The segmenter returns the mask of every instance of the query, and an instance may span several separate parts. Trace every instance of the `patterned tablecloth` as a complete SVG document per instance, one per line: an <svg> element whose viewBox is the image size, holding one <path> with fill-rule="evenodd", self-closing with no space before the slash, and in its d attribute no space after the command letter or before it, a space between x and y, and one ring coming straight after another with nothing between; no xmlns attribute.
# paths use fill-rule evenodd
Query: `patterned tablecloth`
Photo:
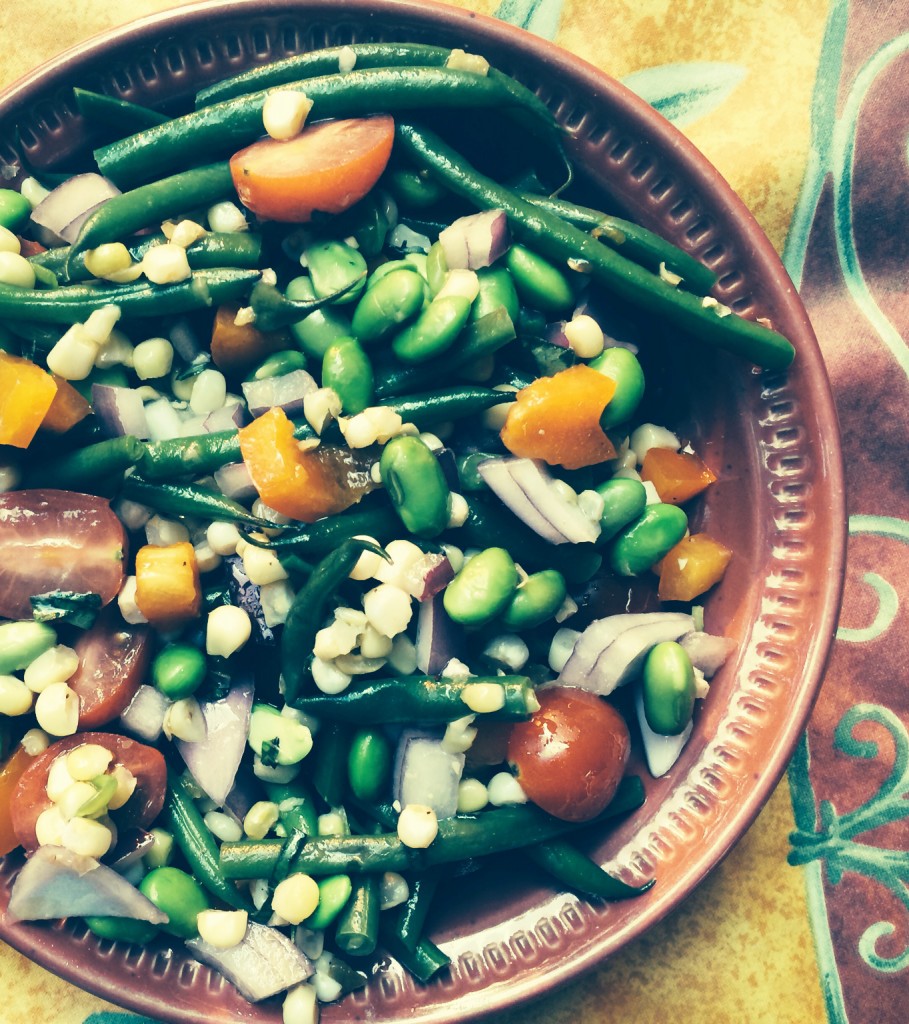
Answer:
<svg viewBox="0 0 909 1024"><path fill-rule="evenodd" d="M678 912L596 971L529 1007L498 1017L498 1023L686 1020L687 1024L815 1024L822 1021L880 1024L905 1020L909 998L909 689L908 601L909 473L907 468L909 267L909 4L878 0L698 0L461 0L460 5L505 19L553 40L628 84L686 132L742 196L781 253L809 308L833 383L843 430L849 491L849 574L837 642L816 711L783 783L737 848ZM174 1L5 0L0 7L0 82L4 85L61 50L111 26L175 6ZM0 1024L137 1024L140 1019L73 988L0 945Z"/></svg>

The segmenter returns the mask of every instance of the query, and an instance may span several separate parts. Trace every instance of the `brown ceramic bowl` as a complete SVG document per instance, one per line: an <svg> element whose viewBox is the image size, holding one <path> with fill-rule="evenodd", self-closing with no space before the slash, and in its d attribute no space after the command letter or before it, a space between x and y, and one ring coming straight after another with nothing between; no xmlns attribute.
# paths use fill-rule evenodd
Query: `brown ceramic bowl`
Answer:
<svg viewBox="0 0 909 1024"><path fill-rule="evenodd" d="M596 853L629 881L656 876L657 886L637 900L593 907L513 867L453 883L432 923L432 937L452 956L452 970L425 988L413 983L389 957L379 961L366 990L324 1010L325 1021L417 1019L436 1022L462 1020L531 999L600 962L676 907L722 858L748 827L778 781L803 729L819 686L836 619L844 558L844 498L836 419L821 357L806 314L771 245L728 185L676 130L617 82L547 42L490 19L419 0L216 0L155 17L83 45L25 78L0 100L0 163L14 164L15 125L28 159L36 166L64 166L85 140L68 90L75 85L107 91L137 102L177 109L198 87L249 66L320 46L370 40L406 40L464 47L482 54L538 92L570 133L570 153L582 170L589 196L630 215L698 256L719 273L718 298L746 316L764 316L792 340L799 354L790 372L769 374L716 354L684 349L679 392L697 398L697 415L686 427L721 478L699 514L700 522L736 550L732 568L707 603L708 628L737 638L737 651L717 677L681 759L666 777L647 783L647 804L597 845ZM78 985L141 1013L175 1022L280 1021L280 1005L249 1006L230 985L180 952L99 942L81 924L13 925L0 918L0 936L39 963ZM4 907L19 860L13 855L0 865L0 906Z"/></svg>

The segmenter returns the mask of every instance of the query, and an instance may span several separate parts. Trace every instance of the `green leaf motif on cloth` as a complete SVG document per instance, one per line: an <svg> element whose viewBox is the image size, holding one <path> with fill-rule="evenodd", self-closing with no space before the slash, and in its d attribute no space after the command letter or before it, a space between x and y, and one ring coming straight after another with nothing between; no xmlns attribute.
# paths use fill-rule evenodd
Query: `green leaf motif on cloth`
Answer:
<svg viewBox="0 0 909 1024"><path fill-rule="evenodd" d="M791 849L787 860L794 865L806 865L816 861L824 862L829 883L837 886L846 872L857 873L875 881L886 888L909 913L909 852L856 842L857 837L883 826L909 818L909 737L903 723L890 709L875 704L857 704L844 714L835 731L834 746L846 756L869 761L878 759L881 747L875 739L857 737L856 728L861 727L867 737L869 724L879 726L889 734L895 750L892 771L871 798L853 810L840 815L832 802L826 799L820 803L814 829L809 829L803 815L799 815L799 828L790 835ZM858 943L858 951L865 963L881 972L892 973L909 967L909 944L897 956L887 957L878 953L878 942L896 932L895 924L887 921L879 921L866 928Z"/></svg>
<svg viewBox="0 0 909 1024"><path fill-rule="evenodd" d="M684 127L705 116L720 106L746 76L748 70L740 65L722 62L693 62L664 65L648 68L623 77L622 83L651 105L660 113L678 127Z"/></svg>
<svg viewBox="0 0 909 1024"><path fill-rule="evenodd" d="M546 39L553 40L557 34L564 0L502 0L494 13L495 17Z"/></svg>
<svg viewBox="0 0 909 1024"><path fill-rule="evenodd" d="M126 1013L112 1012L91 1013L85 1020L84 1024L156 1024L156 1022L149 1018Z"/></svg>
<svg viewBox="0 0 909 1024"><path fill-rule="evenodd" d="M878 599L878 609L871 624L862 628L838 627L837 639L855 643L867 643L883 635L893 623L899 610L899 598L896 589L878 574L868 572L861 579L873 589ZM868 535L898 540L909 545L909 522L894 517L867 515L852 515L849 520L849 536Z"/></svg>

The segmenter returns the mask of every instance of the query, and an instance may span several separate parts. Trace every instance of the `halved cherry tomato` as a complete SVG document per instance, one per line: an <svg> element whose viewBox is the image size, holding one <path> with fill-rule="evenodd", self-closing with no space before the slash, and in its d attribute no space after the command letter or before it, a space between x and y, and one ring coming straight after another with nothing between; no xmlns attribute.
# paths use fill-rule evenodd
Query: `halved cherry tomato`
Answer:
<svg viewBox="0 0 909 1024"><path fill-rule="evenodd" d="M315 211L334 214L342 212L364 197L374 186L386 167L394 138L394 121L389 115L375 117L321 122L305 128L295 137L286 141L265 138L238 152L230 160L232 177L241 202L261 218L285 222L302 223L309 221Z"/></svg>
<svg viewBox="0 0 909 1024"><path fill-rule="evenodd" d="M12 798L21 777L34 758L28 754L23 746L19 743L0 771L0 856L4 856L19 846L19 839L13 827L12 814Z"/></svg>
<svg viewBox="0 0 909 1024"><path fill-rule="evenodd" d="M33 617L29 596L58 590L99 594L103 607L115 597L123 584L126 538L123 526L104 498L65 491L45 489L8 492L0 495L0 562L4 566L0 576L0 617L20 619Z"/></svg>
<svg viewBox="0 0 909 1024"><path fill-rule="evenodd" d="M119 829L134 826L144 828L151 824L162 810L166 792L166 765L163 755L154 748L120 735L101 732L86 732L63 738L50 745L47 750L35 757L19 779L11 801L12 825L19 840L28 853L37 848L35 824L40 814L52 806L46 787L51 766L57 758L84 744L97 744L111 751L115 757L110 768L122 765L136 777L136 788L124 805L109 813Z"/></svg>
<svg viewBox="0 0 909 1024"><path fill-rule="evenodd" d="M145 625L127 625L112 606L100 615L93 627L81 634L74 646L80 661L79 668L67 683L79 696L79 729L94 729L106 724L119 716L130 703L146 675L151 653L151 632Z"/></svg>
<svg viewBox="0 0 909 1024"><path fill-rule="evenodd" d="M613 707L592 692L570 687L553 687L539 691L540 710L528 721L516 723L512 728L508 749L508 761L516 768L518 781L529 798L549 814L566 821L587 821L600 813L611 800L624 773L630 751L630 737L625 721Z"/></svg>

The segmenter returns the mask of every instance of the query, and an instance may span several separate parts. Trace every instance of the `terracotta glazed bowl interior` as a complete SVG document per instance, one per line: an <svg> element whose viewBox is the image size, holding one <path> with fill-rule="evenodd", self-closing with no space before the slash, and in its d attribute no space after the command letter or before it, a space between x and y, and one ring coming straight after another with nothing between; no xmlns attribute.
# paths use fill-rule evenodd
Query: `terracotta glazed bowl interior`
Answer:
<svg viewBox="0 0 909 1024"><path fill-rule="evenodd" d="M322 46L373 40L429 42L477 51L536 91L568 131L568 151L581 171L578 195L655 229L718 271L717 297L745 316L764 316L792 340L799 354L790 372L768 373L677 339L659 341L676 386L662 395L678 413L677 424L720 475L696 521L735 549L733 566L706 604L707 627L737 639L737 650L716 678L680 760L665 778L651 781L637 754L634 766L647 781L647 803L616 830L589 840L589 848L629 881L657 877L654 889L631 902L594 906L553 888L511 859L451 884L432 920L432 937L452 957L452 969L427 987L416 985L388 957L379 961L365 990L323 1010L325 1020L461 1020L530 999L603 960L678 905L744 833L778 780L810 713L834 630L843 570L845 522L837 425L821 357L803 308L766 237L717 172L668 123L612 79L548 43L494 20L416 0L304 0L300 3L216 1L157 16L79 47L20 82L0 100L0 164L16 166L23 155L36 168L71 169L90 145L69 91L77 85L172 111L184 110L197 88L247 67ZM171 1021L278 1022L279 1003L253 1007L212 971L161 945L144 949L98 940L79 923L11 924L0 917L0 936L39 963L74 983L139 1012ZM0 865L0 906L5 907L19 860L13 855Z"/></svg>

